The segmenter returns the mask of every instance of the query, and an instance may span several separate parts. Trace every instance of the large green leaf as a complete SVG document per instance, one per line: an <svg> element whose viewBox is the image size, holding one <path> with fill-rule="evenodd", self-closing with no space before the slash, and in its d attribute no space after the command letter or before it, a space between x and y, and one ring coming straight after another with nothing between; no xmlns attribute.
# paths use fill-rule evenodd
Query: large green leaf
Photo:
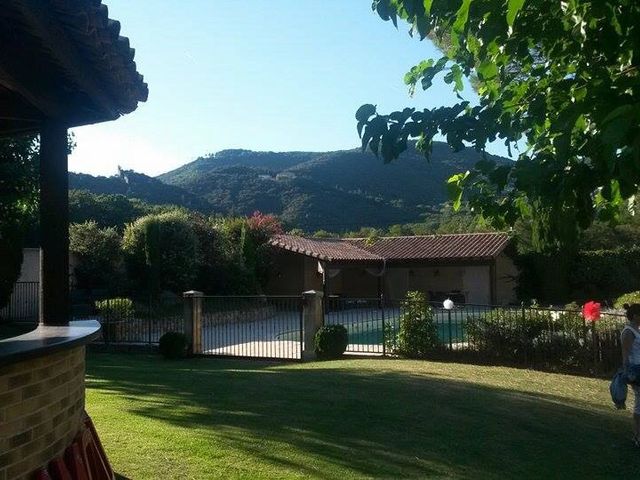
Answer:
<svg viewBox="0 0 640 480"><path fill-rule="evenodd" d="M452 201L454 211L458 211L461 207L462 203L462 199L464 191L464 185L470 174L468 170L467 172L456 174L450 177L447 182L447 188L449 197Z"/></svg>
<svg viewBox="0 0 640 480"><path fill-rule="evenodd" d="M525 0L508 0L507 11L506 19L509 26L513 26L513 24L518 13L524 5Z"/></svg>
<svg viewBox="0 0 640 480"><path fill-rule="evenodd" d="M453 26L453 31L455 34L459 34L463 32L466 25L468 21L470 4L472 0L462 0L462 4L456 13L456 17Z"/></svg>

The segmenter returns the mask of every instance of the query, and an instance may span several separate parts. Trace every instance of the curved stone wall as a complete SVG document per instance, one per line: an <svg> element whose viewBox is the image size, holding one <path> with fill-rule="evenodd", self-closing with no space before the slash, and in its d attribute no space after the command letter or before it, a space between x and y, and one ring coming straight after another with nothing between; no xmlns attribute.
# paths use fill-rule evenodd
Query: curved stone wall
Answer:
<svg viewBox="0 0 640 480"><path fill-rule="evenodd" d="M29 478L36 469L46 466L51 459L61 456L71 443L80 429L84 415L84 395L85 349L83 345L11 364L0 368L0 480Z"/></svg>

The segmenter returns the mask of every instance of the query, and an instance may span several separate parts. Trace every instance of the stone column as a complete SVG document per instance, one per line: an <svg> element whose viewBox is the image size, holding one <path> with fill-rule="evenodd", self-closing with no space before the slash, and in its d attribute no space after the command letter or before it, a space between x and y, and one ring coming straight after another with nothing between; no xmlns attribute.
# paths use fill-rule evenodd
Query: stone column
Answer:
<svg viewBox="0 0 640 480"><path fill-rule="evenodd" d="M323 296L323 292L311 290L303 293L303 350L301 356L302 360L311 360L316 359L314 343L314 338L316 333L324 324Z"/></svg>
<svg viewBox="0 0 640 480"><path fill-rule="evenodd" d="M188 347L188 353L192 355L202 353L202 306L203 292L197 291L188 291L183 293L184 303L184 329Z"/></svg>

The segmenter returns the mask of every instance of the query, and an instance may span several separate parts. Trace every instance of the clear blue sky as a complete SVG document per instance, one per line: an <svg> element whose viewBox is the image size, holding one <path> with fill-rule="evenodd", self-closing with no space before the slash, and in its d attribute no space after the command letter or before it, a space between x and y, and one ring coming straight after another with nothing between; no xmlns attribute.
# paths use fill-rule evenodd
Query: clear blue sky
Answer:
<svg viewBox="0 0 640 480"><path fill-rule="evenodd" d="M403 81L404 73L423 58L440 57L432 43L411 38L404 23L398 30L371 12L371 0L184 0L179 2L166 0L105 0L111 17L122 22L122 35L128 36L135 50L138 68L149 85L149 99L133 113L114 122L75 129L77 147L70 159L70 170L105 175L114 174L118 165L152 175L165 172L205 154L229 148L280 151L298 150L319 151L353 148L359 144L354 113L363 102L377 104L383 113L406 106L429 107L456 103L449 85L438 83L428 92L419 92L412 100ZM467 87L465 95L471 102L476 100L475 94ZM505 154L503 147L493 146L491 152Z"/></svg>

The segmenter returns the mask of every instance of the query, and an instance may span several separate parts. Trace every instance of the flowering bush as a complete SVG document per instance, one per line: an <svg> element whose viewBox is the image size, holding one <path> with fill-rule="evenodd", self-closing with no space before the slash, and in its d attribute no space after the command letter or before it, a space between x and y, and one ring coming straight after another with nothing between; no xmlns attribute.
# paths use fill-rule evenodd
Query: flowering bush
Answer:
<svg viewBox="0 0 640 480"><path fill-rule="evenodd" d="M247 225L250 231L257 237L263 237L262 240L264 241L268 240L271 236L283 233L282 225L276 216L269 214L264 214L256 210L251 216L247 218Z"/></svg>

